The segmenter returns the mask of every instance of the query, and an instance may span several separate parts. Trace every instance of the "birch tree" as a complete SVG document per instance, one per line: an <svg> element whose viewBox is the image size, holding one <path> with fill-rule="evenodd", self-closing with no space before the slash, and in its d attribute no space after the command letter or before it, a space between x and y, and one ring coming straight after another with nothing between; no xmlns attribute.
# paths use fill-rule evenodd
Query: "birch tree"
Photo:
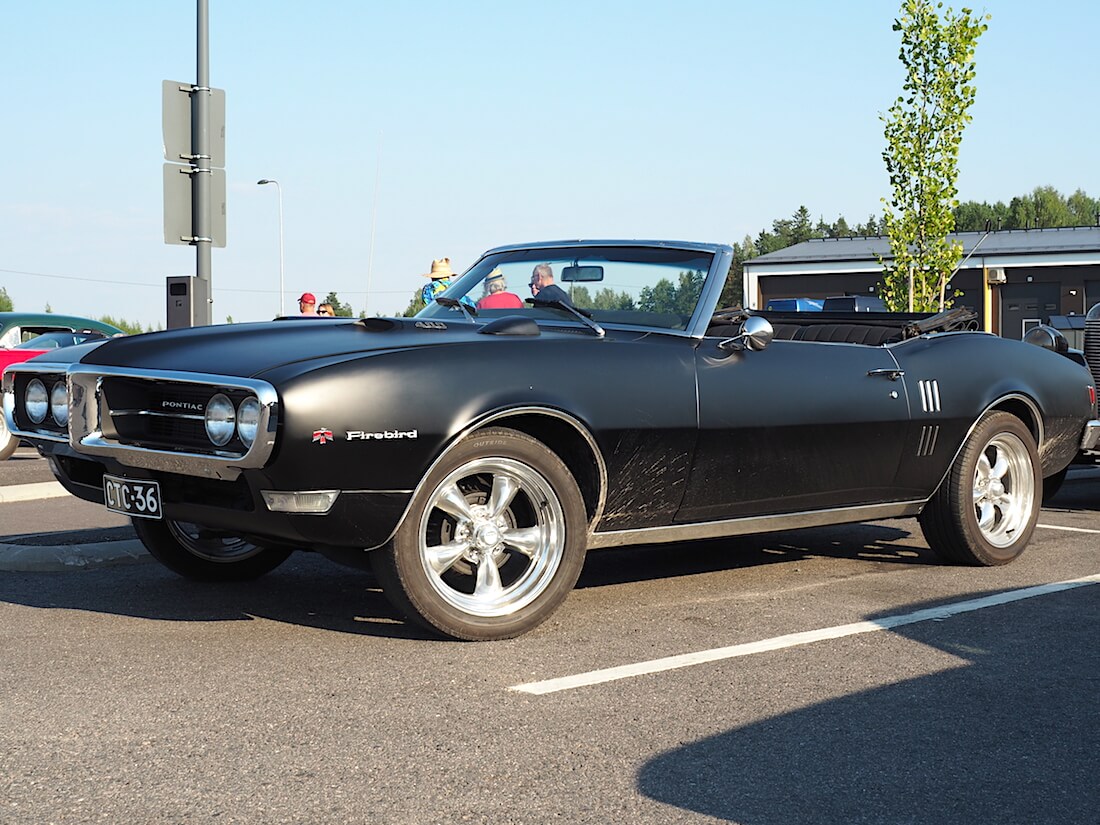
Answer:
<svg viewBox="0 0 1100 825"><path fill-rule="evenodd" d="M968 7L958 13L930 0L904 0L891 29L902 34L899 58L905 69L903 92L882 118L887 146L883 153L892 191L890 199L883 198L885 226L894 259L883 262L882 298L892 310L937 311L951 305L945 293L946 282L961 259L962 244L947 238L954 228L953 210L957 205L958 155L964 128L971 119L968 111L975 99L975 50L978 39L987 29L987 17L975 16Z"/></svg>

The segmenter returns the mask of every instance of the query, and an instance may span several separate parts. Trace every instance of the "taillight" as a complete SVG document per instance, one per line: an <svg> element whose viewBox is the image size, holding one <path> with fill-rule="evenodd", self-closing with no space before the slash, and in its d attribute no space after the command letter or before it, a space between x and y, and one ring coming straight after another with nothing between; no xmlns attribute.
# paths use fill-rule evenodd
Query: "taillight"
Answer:
<svg viewBox="0 0 1100 825"><path fill-rule="evenodd" d="M1087 387L1090 400L1090 404L1095 408L1096 402L1096 388L1091 385Z"/></svg>

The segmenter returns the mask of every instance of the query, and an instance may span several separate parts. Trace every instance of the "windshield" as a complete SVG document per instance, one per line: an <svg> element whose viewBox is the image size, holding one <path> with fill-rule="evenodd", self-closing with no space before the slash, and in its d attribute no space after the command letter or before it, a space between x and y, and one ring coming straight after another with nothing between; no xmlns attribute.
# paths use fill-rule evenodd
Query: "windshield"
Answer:
<svg viewBox="0 0 1100 825"><path fill-rule="evenodd" d="M97 340L106 337L102 333L87 331L77 332L56 331L46 333L30 339L14 347L14 349L45 350L67 347L93 340Z"/></svg>
<svg viewBox="0 0 1100 825"><path fill-rule="evenodd" d="M527 304L527 299L558 300L591 313L592 319L601 324L621 324L684 331L689 324L713 258L711 252L653 247L585 247L508 251L486 256L464 275L443 286L434 297L447 296L476 309L479 321L514 314L555 321L576 320L572 314L557 308ZM439 306L433 298L417 317L451 318L460 308Z"/></svg>

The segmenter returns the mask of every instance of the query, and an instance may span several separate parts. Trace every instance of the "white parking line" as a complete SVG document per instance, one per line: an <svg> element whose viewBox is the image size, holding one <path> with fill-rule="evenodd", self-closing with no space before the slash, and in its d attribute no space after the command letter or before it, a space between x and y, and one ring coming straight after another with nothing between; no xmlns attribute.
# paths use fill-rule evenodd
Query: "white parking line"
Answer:
<svg viewBox="0 0 1100 825"><path fill-rule="evenodd" d="M70 495L56 480L47 482L33 483L17 485L0 486L0 503L22 502L35 500L65 497Z"/></svg>
<svg viewBox="0 0 1100 825"><path fill-rule="evenodd" d="M941 620L956 615L1083 586L1100 583L1100 573L1082 578L1010 591L990 596L878 619L790 634L749 643L673 656L542 681L512 686L510 690L537 695L541 695L686 667L699 664L799 646L819 641L884 630L930 620Z"/></svg>
<svg viewBox="0 0 1100 825"><path fill-rule="evenodd" d="M1048 529L1095 534L1100 534L1100 529L1094 529L1082 528L1063 526L1043 524L1037 524L1036 526Z"/></svg>

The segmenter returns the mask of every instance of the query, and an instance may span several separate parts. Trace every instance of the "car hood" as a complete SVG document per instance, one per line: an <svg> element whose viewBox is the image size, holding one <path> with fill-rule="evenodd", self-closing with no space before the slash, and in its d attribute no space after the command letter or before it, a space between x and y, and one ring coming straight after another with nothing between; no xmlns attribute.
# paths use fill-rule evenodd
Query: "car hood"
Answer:
<svg viewBox="0 0 1100 825"><path fill-rule="evenodd" d="M364 354L372 352L486 339L477 331L485 328L465 322L422 321L410 318L373 318L356 321L301 318L271 322L237 324L181 329L108 340L79 359L82 364L140 369L166 370L250 377L290 364Z"/></svg>

